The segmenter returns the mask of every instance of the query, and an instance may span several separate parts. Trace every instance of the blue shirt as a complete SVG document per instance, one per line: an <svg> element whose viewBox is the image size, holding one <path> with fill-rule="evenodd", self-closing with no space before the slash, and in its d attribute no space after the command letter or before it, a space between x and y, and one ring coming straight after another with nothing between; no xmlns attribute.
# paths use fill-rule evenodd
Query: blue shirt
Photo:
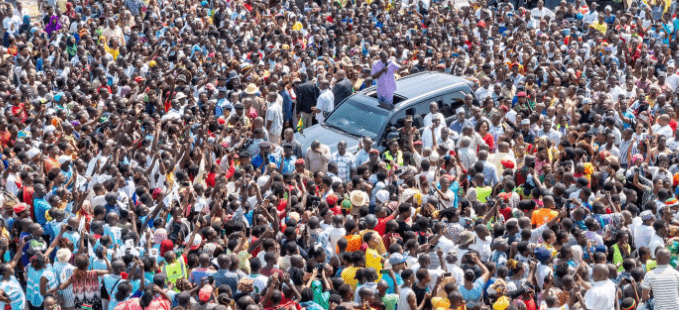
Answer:
<svg viewBox="0 0 679 310"><path fill-rule="evenodd" d="M283 157L279 166L283 166L282 167L281 173L290 173L294 172L295 168L295 163L297 159L297 157L293 155L288 159L284 157Z"/></svg>
<svg viewBox="0 0 679 310"><path fill-rule="evenodd" d="M293 103L288 91L283 90L279 93L281 96L283 100L283 113L284 121L288 121L292 122L293 116Z"/></svg>
<svg viewBox="0 0 679 310"><path fill-rule="evenodd" d="M10 300L10 305L12 310L23 310L25 306L26 298L24 291L20 284L13 275L10 280L0 282L0 289L4 290ZM5 309L5 303L0 301L0 309Z"/></svg>
<svg viewBox="0 0 679 310"><path fill-rule="evenodd" d="M40 224L46 231L46 225L47 221L45 215L45 214L51 207L49 203L44 199L40 198L35 198L33 202L35 215L37 223Z"/></svg>
<svg viewBox="0 0 679 310"><path fill-rule="evenodd" d="M254 156L251 161L252 165L257 169L261 169L263 173L267 165L264 165L264 160L261 155L262 154L257 154L259 155ZM279 167L280 161L279 157L273 154L268 154L267 158L269 162L274 163Z"/></svg>
<svg viewBox="0 0 679 310"><path fill-rule="evenodd" d="M458 120L454 120L448 128L458 133L459 134L461 134L463 127L468 126L473 127L472 123L468 120L463 121L465 122L459 122Z"/></svg>
<svg viewBox="0 0 679 310"><path fill-rule="evenodd" d="M30 303L35 307L42 305L44 297L40 292L40 281L44 276L47 280L46 290L56 287L57 284L55 276L50 265L46 265L42 270L36 271L30 264L28 268L27 290L27 297Z"/></svg>
<svg viewBox="0 0 679 310"><path fill-rule="evenodd" d="M483 170L483 174L485 175L484 181L484 185L486 185L493 186L499 182L499 180L497 176L496 168L493 164L486 162L488 161L483 161L484 166Z"/></svg>
<svg viewBox="0 0 679 310"><path fill-rule="evenodd" d="M391 277L390 275L386 274L382 276L382 279L386 281L388 284L387 294L393 294L395 293L394 286L394 281ZM396 273L395 274L396 279L396 283L399 287L400 286L404 284L404 282L400 274Z"/></svg>

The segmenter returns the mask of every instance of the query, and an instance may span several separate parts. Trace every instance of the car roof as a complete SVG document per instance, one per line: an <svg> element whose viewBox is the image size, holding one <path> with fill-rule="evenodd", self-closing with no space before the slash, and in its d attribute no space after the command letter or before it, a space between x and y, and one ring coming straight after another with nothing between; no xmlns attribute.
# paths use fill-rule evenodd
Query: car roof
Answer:
<svg viewBox="0 0 679 310"><path fill-rule="evenodd" d="M448 87L460 84L471 84L469 80L449 74L428 71L407 76L403 78L396 80L397 89L395 94L402 96L409 99Z"/></svg>
<svg viewBox="0 0 679 310"><path fill-rule="evenodd" d="M472 82L466 79L448 74L438 72L426 71L401 78L396 81L397 90L394 94L395 105L380 104L376 98L376 87L371 87L360 92L361 96L354 95L354 99L371 106L376 106L391 111L397 111L409 106L420 97L428 96L428 94L446 89L452 89L460 86L467 85L471 86Z"/></svg>

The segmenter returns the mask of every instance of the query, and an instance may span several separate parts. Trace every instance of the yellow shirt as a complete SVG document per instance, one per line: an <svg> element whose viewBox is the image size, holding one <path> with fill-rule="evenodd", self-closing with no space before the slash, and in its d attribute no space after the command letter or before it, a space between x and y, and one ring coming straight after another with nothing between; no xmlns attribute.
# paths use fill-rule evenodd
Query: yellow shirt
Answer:
<svg viewBox="0 0 679 310"><path fill-rule="evenodd" d="M366 261L366 267L371 267L375 269L378 273L378 277L377 282L381 279L382 274L381 274L380 270L382 270L382 266L381 257L376 250L369 248L368 248L365 253Z"/></svg>
<svg viewBox="0 0 679 310"><path fill-rule="evenodd" d="M378 232L377 232L373 230L364 230L359 233L362 241L363 236L367 233L369 232L373 232L379 239L379 244L376 250L381 255L382 255L388 252L387 251L385 247L382 239Z"/></svg>
<svg viewBox="0 0 679 310"><path fill-rule="evenodd" d="M351 286L353 290L355 290L357 286L358 283L356 277L355 278L356 272L359 268L354 266L351 266L342 271L341 276L345 283Z"/></svg>
<svg viewBox="0 0 679 310"><path fill-rule="evenodd" d="M607 23L603 22L604 23L599 23L599 21L595 21L589 26L592 27L603 34L605 34L607 30Z"/></svg>

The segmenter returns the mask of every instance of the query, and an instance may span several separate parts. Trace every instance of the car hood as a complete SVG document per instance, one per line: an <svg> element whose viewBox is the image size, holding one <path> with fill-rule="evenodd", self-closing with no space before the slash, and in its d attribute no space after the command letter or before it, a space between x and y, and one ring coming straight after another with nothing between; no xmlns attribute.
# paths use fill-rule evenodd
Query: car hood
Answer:
<svg viewBox="0 0 679 310"><path fill-rule="evenodd" d="M306 153L306 151L310 146L313 141L317 140L329 147L333 156L337 151L337 143L342 140L347 141L347 152L352 154L357 151L359 144L359 139L342 132L320 124L317 124L308 128L304 129L302 133L295 133L295 139L301 144L303 153Z"/></svg>

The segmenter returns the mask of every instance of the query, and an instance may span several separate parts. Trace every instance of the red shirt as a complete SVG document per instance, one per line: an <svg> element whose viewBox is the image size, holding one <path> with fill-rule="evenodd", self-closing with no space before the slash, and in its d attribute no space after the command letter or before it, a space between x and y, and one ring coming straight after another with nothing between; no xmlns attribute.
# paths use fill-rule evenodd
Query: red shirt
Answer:
<svg viewBox="0 0 679 310"><path fill-rule="evenodd" d="M385 218L378 218L378 223L375 227L374 230L378 232L380 235L381 236L385 234L386 230L386 222L388 222L390 220L394 219L394 216L392 212L392 215L389 216Z"/></svg>

